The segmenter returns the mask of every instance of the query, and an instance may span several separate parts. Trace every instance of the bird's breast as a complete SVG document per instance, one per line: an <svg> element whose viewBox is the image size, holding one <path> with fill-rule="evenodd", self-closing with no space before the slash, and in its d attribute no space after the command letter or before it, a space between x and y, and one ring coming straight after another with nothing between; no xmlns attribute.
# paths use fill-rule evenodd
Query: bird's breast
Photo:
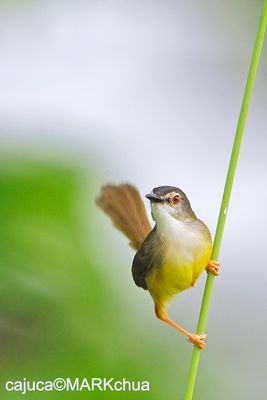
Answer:
<svg viewBox="0 0 267 400"><path fill-rule="evenodd" d="M209 232L204 224L196 227L186 224L179 223L170 228L167 232L162 233L162 246L161 250L162 256L162 261L158 268L154 268L148 276L147 282L152 292L151 294L155 293L163 298L169 298L178 293L192 286L203 271L210 259L211 253L211 241Z"/></svg>

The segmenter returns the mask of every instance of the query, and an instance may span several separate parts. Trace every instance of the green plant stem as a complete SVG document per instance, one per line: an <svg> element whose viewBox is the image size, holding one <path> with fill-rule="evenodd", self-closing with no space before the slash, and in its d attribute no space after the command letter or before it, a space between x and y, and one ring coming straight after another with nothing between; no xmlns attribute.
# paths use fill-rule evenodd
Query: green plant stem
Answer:
<svg viewBox="0 0 267 400"><path fill-rule="evenodd" d="M235 174L237 163L241 145L250 101L262 48L267 24L267 0L264 1L258 29L247 80L243 99L236 131L233 147L226 180L224 190L216 231L212 254L212 260L218 260L220 249L224 228L227 212L229 202ZM205 330L214 279L214 274L208 273L205 287L203 297L198 324L197 331L198 334L203 334ZM189 373L185 397L184 400L192 400L194 390L201 350L196 346L194 346Z"/></svg>

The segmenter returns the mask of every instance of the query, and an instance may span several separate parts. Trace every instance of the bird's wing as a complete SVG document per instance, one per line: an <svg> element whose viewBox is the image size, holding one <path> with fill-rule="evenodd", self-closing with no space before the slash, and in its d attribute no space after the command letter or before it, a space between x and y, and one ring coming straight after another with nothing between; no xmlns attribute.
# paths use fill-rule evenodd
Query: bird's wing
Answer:
<svg viewBox="0 0 267 400"><path fill-rule="evenodd" d="M157 267L161 261L160 252L156 251L159 249L160 241L160 237L156 234L156 230L155 226L148 236L135 256L132 265L132 274L134 281L136 285L143 288L143 289L147 290L146 276L149 271L153 268Z"/></svg>
<svg viewBox="0 0 267 400"><path fill-rule="evenodd" d="M129 184L125 184L115 185L109 184L102 187L100 195L96 200L97 205L110 217L115 227L125 234L129 240L132 247L137 250L144 241L151 230L152 229L148 219L143 201L137 189L133 186Z"/></svg>

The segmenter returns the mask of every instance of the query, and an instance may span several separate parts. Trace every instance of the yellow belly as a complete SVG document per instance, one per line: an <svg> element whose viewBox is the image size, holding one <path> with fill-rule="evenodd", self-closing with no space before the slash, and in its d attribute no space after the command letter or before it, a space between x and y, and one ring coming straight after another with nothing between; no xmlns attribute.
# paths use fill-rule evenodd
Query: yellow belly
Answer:
<svg viewBox="0 0 267 400"><path fill-rule="evenodd" d="M167 254L164 261L161 266L154 268L147 274L146 279L149 291L154 300L163 303L165 303L171 299L176 294L194 285L198 278L204 270L211 256L211 243L206 243L206 245L194 252L181 251L174 254Z"/></svg>

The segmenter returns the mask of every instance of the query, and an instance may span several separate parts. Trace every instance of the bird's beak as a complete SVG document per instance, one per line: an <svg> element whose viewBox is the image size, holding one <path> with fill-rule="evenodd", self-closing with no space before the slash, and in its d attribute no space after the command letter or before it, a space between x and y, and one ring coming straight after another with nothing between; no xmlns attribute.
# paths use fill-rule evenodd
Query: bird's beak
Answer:
<svg viewBox="0 0 267 400"><path fill-rule="evenodd" d="M152 193L146 195L145 197L149 199L150 201L157 202L163 202L164 200L164 199L152 192Z"/></svg>

